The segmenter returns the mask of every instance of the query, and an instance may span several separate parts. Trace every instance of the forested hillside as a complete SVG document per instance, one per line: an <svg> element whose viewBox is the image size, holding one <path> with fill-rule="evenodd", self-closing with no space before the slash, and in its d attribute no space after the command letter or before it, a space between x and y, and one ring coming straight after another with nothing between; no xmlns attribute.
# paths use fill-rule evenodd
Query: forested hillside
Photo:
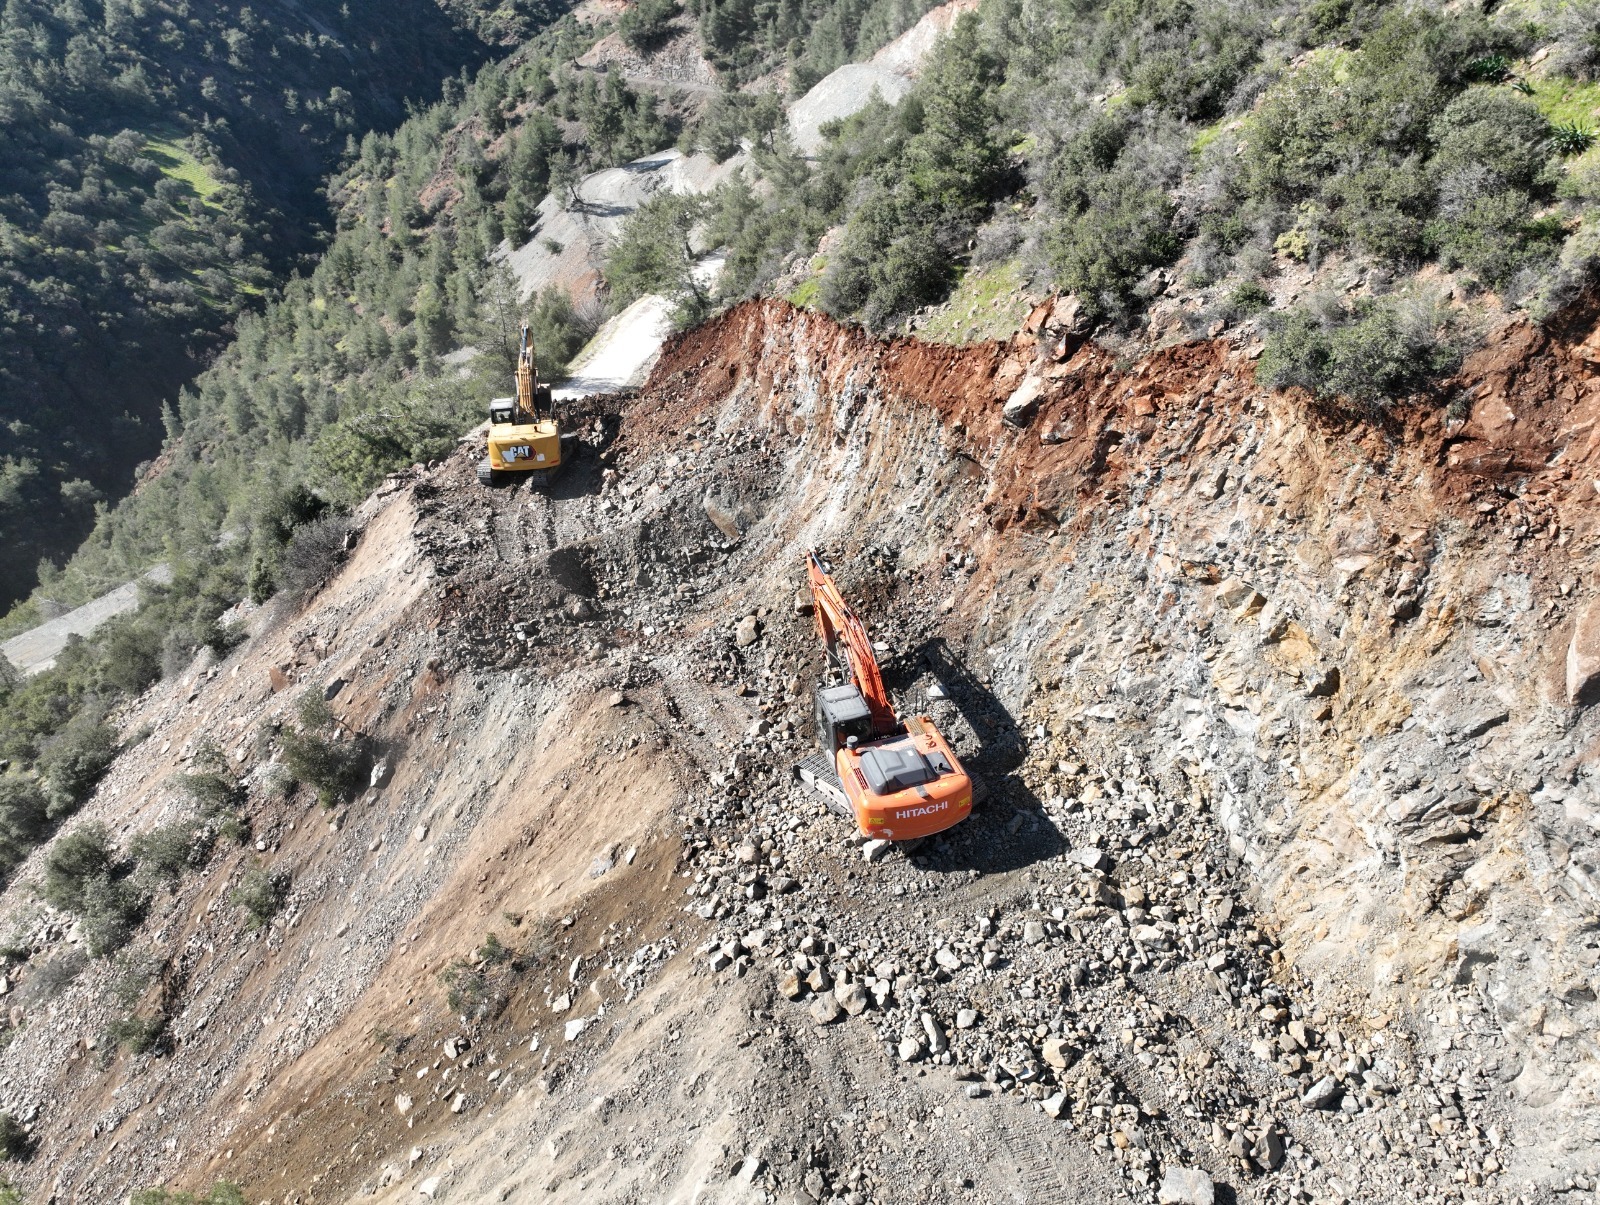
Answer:
<svg viewBox="0 0 1600 1205"><path fill-rule="evenodd" d="M1183 290L1196 300L1193 329L1267 308L1270 282L1286 264L1352 263L1386 295L1427 264L1458 273L1460 290L1546 313L1586 281L1595 250L1600 171L1593 147L1600 10L1580 5L1523 6L1496 16L1389 4L1192 3L1077 5L989 1L946 42L912 94L896 106L872 106L844 123L815 168L779 153L760 158L766 196L725 198L717 213L736 273L724 286L732 295L769 287L835 225L844 229L813 288L822 307L884 329L945 296L969 272L1008 263L1035 281L1077 294L1088 317L1131 331L1157 296ZM1314 361L1341 354L1346 327L1390 331L1393 304L1371 296L1335 312L1298 310L1279 321L1293 331L1267 364L1277 378L1348 395L1342 378L1317 376ZM1416 378L1385 362L1367 399L1402 391Z"/></svg>
<svg viewBox="0 0 1600 1205"><path fill-rule="evenodd" d="M63 556L89 530L96 502L125 493L135 465L156 455L164 436L159 409L219 348L229 320L301 256L318 249L327 217L318 189L354 136L401 123L409 103L436 98L442 81L488 58L495 43L542 23L551 4L501 5L425 0L351 0L335 5L204 3L176 0L8 0L0 14L0 424L0 605L26 594L41 555Z"/></svg>

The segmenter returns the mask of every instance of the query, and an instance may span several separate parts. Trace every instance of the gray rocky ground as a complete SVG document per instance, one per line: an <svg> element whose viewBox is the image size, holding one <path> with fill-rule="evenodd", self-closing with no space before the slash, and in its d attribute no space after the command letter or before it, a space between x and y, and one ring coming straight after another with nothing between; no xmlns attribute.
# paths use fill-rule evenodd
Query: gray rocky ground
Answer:
<svg viewBox="0 0 1600 1205"><path fill-rule="evenodd" d="M120 718L137 735L81 819L106 823L120 847L188 808L178 777L214 746L244 791L249 833L155 893L144 924L113 958L86 960L82 928L33 899L43 851L0 901L11 1035L0 1055L0 1101L39 1141L15 1178L39 1197L108 1202L153 1181L239 1180L254 1200L1031 1201L1577 1201L1594 1199L1592 849L1587 813L1590 655L1582 500L1460 476L1450 462L1507 436L1502 411L1548 421L1486 362L1468 366L1482 407L1448 438L1427 425L1396 442L1307 422L1249 384L1249 346L1187 344L1125 371L1071 338L1070 307L1046 307L1009 349L892 346L769 302L670 343L643 391L576 402L573 463L547 492L477 486L475 445L394 478L362 509L349 558L303 609L264 608L244 648L158 687ZM972 819L914 850L867 848L791 771L812 748L809 693L820 655L795 598L806 547L821 547L872 627L899 703L932 712L988 792ZM371 742L370 788L329 809L283 783L281 742L308 691L327 697L345 739ZM284 877L283 908L258 930L233 900L255 865ZM1569 349L1500 343L1533 389L1547 360L1574 374ZM125 1020L161 1021L161 1040L140 1051L115 1038Z"/></svg>

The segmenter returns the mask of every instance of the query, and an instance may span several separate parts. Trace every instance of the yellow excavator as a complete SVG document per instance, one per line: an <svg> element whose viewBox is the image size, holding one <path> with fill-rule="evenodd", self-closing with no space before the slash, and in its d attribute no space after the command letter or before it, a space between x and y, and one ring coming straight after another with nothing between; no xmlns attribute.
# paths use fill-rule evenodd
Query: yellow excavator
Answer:
<svg viewBox="0 0 1600 1205"><path fill-rule="evenodd" d="M539 383L530 329L525 322L521 329L521 346L516 374L517 396L493 399L490 404L487 455L478 467L478 480L485 485L498 485L513 475L530 474L535 483L548 482L560 470L562 457L561 434L549 385Z"/></svg>

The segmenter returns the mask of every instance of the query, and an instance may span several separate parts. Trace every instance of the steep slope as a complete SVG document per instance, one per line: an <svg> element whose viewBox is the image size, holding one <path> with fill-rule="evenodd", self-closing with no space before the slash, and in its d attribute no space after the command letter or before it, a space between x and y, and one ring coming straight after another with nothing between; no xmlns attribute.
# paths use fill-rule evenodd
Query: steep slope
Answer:
<svg viewBox="0 0 1600 1205"><path fill-rule="evenodd" d="M1453 381L1464 415L1395 413L1387 427L1340 423L1251 384L1251 347L1192 342L1125 368L1075 334L1070 305L1040 307L1017 340L960 349L877 339L777 302L751 303L672 341L640 394L583 401L579 458L550 494L478 488L473 447L393 478L361 511L350 557L303 611L269 607L229 659L152 690L121 721L151 733L120 760L82 817L109 825L119 844L184 810L172 778L214 741L246 789L251 839L163 890L121 960L60 972L85 930L12 886L0 909L18 965L0 1100L39 1140L19 1182L80 1201L110 1201L147 1182L240 1181L248 1199L633 1200L1150 1200L1172 1172L1201 1170L1245 1200L1509 1200L1592 1183L1594 1045L1592 609L1588 598L1595 310L1587 304L1549 332L1511 325ZM814 634L792 602L805 547L826 548L885 645L890 684L907 706L930 708L989 791L986 806L946 838L865 862L844 823L789 777L809 748ZM329 811L277 784L303 694L326 695L342 729L371 741L374 785ZM233 899L253 861L288 876L281 909L255 932ZM142 1054L107 1047L111 1021L162 1018L166 1037Z"/></svg>

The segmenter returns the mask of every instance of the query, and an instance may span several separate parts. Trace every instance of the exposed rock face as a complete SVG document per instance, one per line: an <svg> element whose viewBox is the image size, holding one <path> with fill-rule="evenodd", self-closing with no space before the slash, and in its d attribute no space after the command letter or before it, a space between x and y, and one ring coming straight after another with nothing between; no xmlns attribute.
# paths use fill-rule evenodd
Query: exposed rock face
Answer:
<svg viewBox="0 0 1600 1205"><path fill-rule="evenodd" d="M1581 609L1574 620L1571 642L1568 648L1566 663L1566 698L1570 705L1592 702L1592 693L1596 684L1600 679L1600 600L1594 600Z"/></svg>
<svg viewBox="0 0 1600 1205"><path fill-rule="evenodd" d="M751 303L669 345L654 382L725 406L740 397L793 436L831 420L828 400L849 396L853 420L879 433L861 448L861 475L895 483L882 505L907 505L924 520L898 529L902 562L956 564L952 599L982 634L1000 696L1056 733L1077 732L1105 760L1178 768L1210 800L1235 852L1252 866L1289 958L1330 1007L1369 1027L1429 1013L1442 1061L1529 1110L1517 1171L1561 1161L1600 1139L1595 1117L1597 960L1592 919L1600 905L1600 790L1587 753L1600 731L1589 696L1600 670L1600 603L1593 602L1596 479L1600 479L1595 367L1579 346L1594 336L1589 302L1547 331L1512 325L1471 358L1443 392L1474 399L1463 423L1429 407L1398 413L1391 431L1311 415L1303 399L1255 390L1248 351L1222 341L1175 346L1122 373L1096 345L1053 336L1045 313L1011 344L957 348L872 339L776 303ZM982 493L983 522L972 529L941 522L950 495L968 484ZM1010 429L1019 389L1025 389L1030 429ZM939 464L914 486L897 464ZM915 417L925 407L944 419L937 434Z"/></svg>

